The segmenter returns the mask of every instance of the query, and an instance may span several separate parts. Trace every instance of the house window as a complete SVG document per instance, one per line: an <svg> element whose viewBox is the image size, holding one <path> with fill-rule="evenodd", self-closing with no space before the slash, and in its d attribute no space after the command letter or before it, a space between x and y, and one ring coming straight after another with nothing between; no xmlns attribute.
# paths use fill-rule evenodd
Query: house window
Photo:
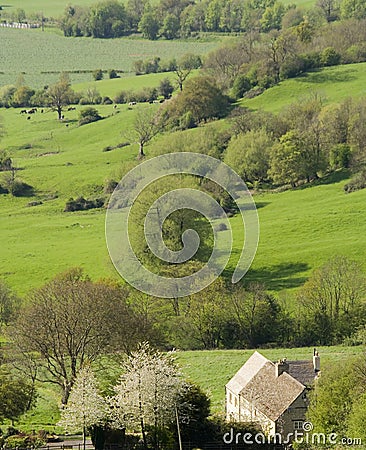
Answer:
<svg viewBox="0 0 366 450"><path fill-rule="evenodd" d="M296 420L298 421L294 421L293 426L294 426L294 430L303 430L303 427L304 421L300 420Z"/></svg>
<svg viewBox="0 0 366 450"><path fill-rule="evenodd" d="M236 408L237 406L237 398L235 396L234 404Z"/></svg>
<svg viewBox="0 0 366 450"><path fill-rule="evenodd" d="M229 403L232 403L232 393L229 393Z"/></svg>

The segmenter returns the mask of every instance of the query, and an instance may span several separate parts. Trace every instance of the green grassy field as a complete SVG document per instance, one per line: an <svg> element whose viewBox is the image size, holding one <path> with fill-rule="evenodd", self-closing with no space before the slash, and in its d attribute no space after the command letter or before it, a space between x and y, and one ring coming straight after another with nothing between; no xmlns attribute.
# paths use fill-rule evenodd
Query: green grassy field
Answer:
<svg viewBox="0 0 366 450"><path fill-rule="evenodd" d="M120 78L109 80L111 79L105 79L98 81L93 81L76 84L72 87L76 91L85 91L89 88L95 88L103 96L108 96L112 98L120 91L138 91L146 87L158 87L161 80L165 78L169 79L174 86L176 78L173 72L169 72L167 73L156 73L147 75L133 76L124 76Z"/></svg>
<svg viewBox="0 0 366 450"><path fill-rule="evenodd" d="M223 416L225 412L225 385L236 372L252 354L254 350L215 350L213 351L195 351L177 352L177 363L181 368L184 378L199 385L207 394L211 401L211 412L216 415ZM24 416L19 423L19 427L23 429L44 429L61 432L55 425L59 417L58 407L60 399L58 389L51 385L41 384L38 390L38 398L36 408ZM364 347L349 347L335 346L333 347L320 347L321 367L323 372L333 365L340 365L348 358L359 355L364 351ZM264 356L273 361L286 357L290 360L312 359L313 348L293 348L291 349L277 349L259 350ZM118 377L119 369L113 362L113 370ZM100 378L104 378L106 372L98 372ZM110 376L110 367L107 372Z"/></svg>
<svg viewBox="0 0 366 450"><path fill-rule="evenodd" d="M241 100L240 105L255 109L262 109L273 112L278 112L286 106L297 100L310 95L316 93L324 99L324 103L328 103L339 102L348 97L358 97L362 95L366 95L366 63L360 63L326 68L304 74L296 78L283 81L267 90L259 96L252 99L245 99Z"/></svg>
<svg viewBox="0 0 366 450"><path fill-rule="evenodd" d="M76 38L66 38L58 34L33 30L4 28L0 28L0 40L2 44L0 50L1 67L0 72L0 85L14 84L20 72L24 74L25 81L29 86L39 88L57 81L61 71L92 71L99 68L105 70L113 69L128 72L132 71L133 62L140 59L144 60L158 56L163 60L168 60L180 57L187 53L192 53L202 55L217 47L223 41L218 39L207 41L196 40L176 41L160 40L154 41L132 38L108 39ZM72 83L88 82L93 80L92 73L72 73L70 76ZM224 39L232 39L228 37Z"/></svg>
<svg viewBox="0 0 366 450"><path fill-rule="evenodd" d="M48 1L44 0L34 0L31 2L24 2L24 0L13 0L3 5L4 9L8 14L14 11L18 8L24 9L27 15L37 13L43 13L45 17L51 17L56 18L62 14L65 9L66 3L61 0L52 0ZM305 7L310 7L314 4L314 0L284 0L284 4L294 4ZM94 4L98 2L97 0L78 0L74 3L81 6L88 6ZM158 0L153 0L149 3L154 4L158 3ZM123 0L122 3L127 3L127 0Z"/></svg>

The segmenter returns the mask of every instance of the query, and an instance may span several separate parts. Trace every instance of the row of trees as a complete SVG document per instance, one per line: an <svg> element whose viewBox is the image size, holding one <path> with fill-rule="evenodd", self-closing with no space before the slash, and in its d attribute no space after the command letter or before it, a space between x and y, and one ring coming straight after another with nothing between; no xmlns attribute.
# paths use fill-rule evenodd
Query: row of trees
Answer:
<svg viewBox="0 0 366 450"><path fill-rule="evenodd" d="M152 7L149 0L140 1L134 0L129 0L126 6L114 0L108 0L94 5L90 7L68 6L60 22L61 28L66 36L89 36L107 38L117 37L140 31L147 39L155 39L161 36L167 39L186 37L199 32L239 32L255 30L266 32L304 23L304 12L293 5L288 5L276 0L254 1L242 2L238 0L206 0L202 1L176 0L160 0L157 6ZM353 18L359 19L366 18L366 9L362 0L318 0L315 6L307 14L312 17L329 23L340 18L344 19Z"/></svg>
<svg viewBox="0 0 366 450"><path fill-rule="evenodd" d="M274 30L268 33L258 33L255 29L242 35L236 43L226 44L210 53L204 60L204 69L215 78L222 89L227 92L231 89L234 97L240 98L247 92L254 88L258 91L251 92L252 95L259 94L265 89L283 79L294 77L309 70L316 68L340 64L365 61L366 57L365 38L365 20L350 19L323 25L311 17L308 17L299 23L295 23L290 27L280 31Z"/></svg>

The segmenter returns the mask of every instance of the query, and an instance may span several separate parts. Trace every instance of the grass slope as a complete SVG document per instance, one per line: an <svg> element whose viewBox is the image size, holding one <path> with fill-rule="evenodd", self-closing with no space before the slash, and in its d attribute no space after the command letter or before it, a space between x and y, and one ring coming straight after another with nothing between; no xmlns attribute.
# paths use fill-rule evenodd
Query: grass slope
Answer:
<svg viewBox="0 0 366 450"><path fill-rule="evenodd" d="M97 107L105 119L97 123L77 127L77 111L66 112L67 125L56 120L56 112L36 113L30 120L19 114L19 109L2 110L3 123L6 133L1 146L9 151L17 167L21 168L16 175L37 189L37 198L44 203L34 207L27 207L28 202L35 198L13 198L8 195L0 195L0 234L1 238L0 277L7 279L10 285L20 293L25 294L30 288L39 286L59 272L73 266L81 266L94 278L105 276L117 276L108 256L104 235L105 210L68 213L63 212L67 199L82 195L89 198L99 196L105 179L112 177L119 179L118 173L122 165L134 164L137 148L135 144L108 152L102 152L104 147L128 140L129 131L136 109L130 110L124 105L115 110L112 105ZM255 194L261 229L258 251L247 279L263 281L272 291L281 292L299 287L314 269L335 254L342 254L357 259L364 264L366 225L366 190L347 195L342 191L348 174L340 172L331 177L323 179L320 184L280 193ZM238 217L231 219L234 232L234 250L229 269L232 270L241 250L240 231L241 223Z"/></svg>
<svg viewBox="0 0 366 450"><path fill-rule="evenodd" d="M56 82L61 71L92 70L100 68L104 70L115 69L131 73L133 62L140 59L144 60L158 56L163 60L168 60L180 57L187 53L192 53L202 55L217 47L223 41L216 39L206 42L198 40L173 41L163 40L152 41L134 38L104 39L80 38L68 38L47 31L4 28L0 28L0 40L2 44L0 48L1 71L0 76L0 86L15 83L17 77L20 73L24 73L25 83L33 87L39 87ZM78 73L71 75L71 81L75 83L92 81L91 73ZM41 73L54 71L58 73Z"/></svg>
<svg viewBox="0 0 366 450"><path fill-rule="evenodd" d="M267 90L259 96L252 99L245 99L241 100L240 105L255 109L261 109L272 112L278 112L290 104L299 99L315 93L319 94L327 104L341 101L348 97L358 97L362 95L366 95L366 63L359 63L325 68L315 71L306 73L296 78L283 81L277 85Z"/></svg>

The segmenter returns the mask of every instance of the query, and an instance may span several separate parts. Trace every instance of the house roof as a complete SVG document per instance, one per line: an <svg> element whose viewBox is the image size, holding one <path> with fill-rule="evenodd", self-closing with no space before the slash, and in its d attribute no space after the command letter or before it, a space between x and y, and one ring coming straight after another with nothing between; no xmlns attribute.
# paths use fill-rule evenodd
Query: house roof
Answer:
<svg viewBox="0 0 366 450"><path fill-rule="evenodd" d="M294 378L304 385L307 386L313 384L315 377L316 379L316 374L314 371L313 361L309 360L300 360L298 361L286 361L289 365L289 369L288 373Z"/></svg>
<svg viewBox="0 0 366 450"><path fill-rule="evenodd" d="M305 386L285 372L276 378L275 363L268 361L247 384L241 392L240 395L254 406L258 410L275 422L281 415L297 398L304 391Z"/></svg>
<svg viewBox="0 0 366 450"><path fill-rule="evenodd" d="M247 361L227 384L226 388L236 395L240 394L240 393L247 384L256 374L268 361L264 356L259 353L260 352L255 351Z"/></svg>
<svg viewBox="0 0 366 450"><path fill-rule="evenodd" d="M259 353L255 352L227 384L226 388L235 394L239 395L250 403L258 410L274 421L278 419L282 414L301 394L305 389L307 385L311 384L316 376L313 367L312 361L286 361L289 366L288 372L283 372L280 376L276 377L276 364L270 361Z"/></svg>

